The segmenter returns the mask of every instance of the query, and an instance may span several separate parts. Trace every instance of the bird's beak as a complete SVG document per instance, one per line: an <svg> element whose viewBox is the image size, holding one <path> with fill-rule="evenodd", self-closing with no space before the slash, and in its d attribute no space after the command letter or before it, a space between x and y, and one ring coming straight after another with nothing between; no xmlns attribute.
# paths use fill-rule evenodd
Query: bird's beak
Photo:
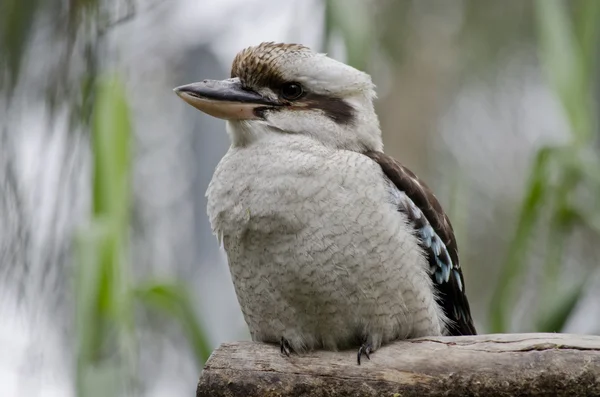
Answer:
<svg viewBox="0 0 600 397"><path fill-rule="evenodd" d="M279 105L278 103L262 96L255 92L244 88L239 80L235 78L221 81L213 80L206 80L199 82L181 86L174 89L176 94L189 104L201 111L218 118L229 120L250 120L259 118L255 110L266 107L270 107Z"/></svg>

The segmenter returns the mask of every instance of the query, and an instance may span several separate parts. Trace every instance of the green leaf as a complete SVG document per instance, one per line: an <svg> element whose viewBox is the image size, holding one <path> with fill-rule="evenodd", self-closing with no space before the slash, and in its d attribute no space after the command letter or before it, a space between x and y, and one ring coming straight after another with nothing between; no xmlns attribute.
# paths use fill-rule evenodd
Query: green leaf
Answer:
<svg viewBox="0 0 600 397"><path fill-rule="evenodd" d="M596 64L596 50L600 29L600 2L596 0L579 0L574 3L575 7L575 34L581 49L581 55L583 60L584 74L593 78L594 65Z"/></svg>
<svg viewBox="0 0 600 397"><path fill-rule="evenodd" d="M536 0L540 57L549 82L553 87L566 112L576 144L581 146L588 142L592 134L591 81L591 76L588 72L587 60L579 42L576 38L567 8L567 3L561 0ZM588 33L581 33L587 38ZM588 28L585 32L592 30Z"/></svg>
<svg viewBox="0 0 600 397"><path fill-rule="evenodd" d="M542 311L543 315L539 319L536 330L538 332L560 332L564 329L565 325L573 312L577 304L580 300L586 288L587 283L587 279L583 279L576 286L572 288L566 293L557 295L552 299L548 299L544 301L544 306L545 310Z"/></svg>
<svg viewBox="0 0 600 397"><path fill-rule="evenodd" d="M80 231L76 237L76 255L77 263L75 284L76 308L76 326L78 361L82 364L93 361L99 356L99 352L102 345L102 332L105 314L103 307L100 303L101 297L104 293L100 291L104 288L102 281L103 275L103 268L100 259L100 248L108 233L108 225L99 220L92 223L88 228Z"/></svg>
<svg viewBox="0 0 600 397"><path fill-rule="evenodd" d="M550 162L557 154L557 149L548 147L538 150L527 185L527 191L521 207L517 229L509 247L507 259L501 270L499 277L490 305L490 332L497 333L508 332L507 316L512 305L511 299L514 286L523 274L523 265L534 229L540 214L540 210L544 203L549 192L549 168Z"/></svg>
<svg viewBox="0 0 600 397"><path fill-rule="evenodd" d="M134 292L137 298L143 303L148 306L153 307L177 319L187 336L194 350L197 361L201 364L207 360L211 352L207 339L193 305L193 301L186 287L178 283L158 283L147 283L137 288Z"/></svg>
<svg viewBox="0 0 600 397"><path fill-rule="evenodd" d="M96 93L93 111L92 138L93 178L92 211L89 227L78 234L76 242L77 262L75 285L76 298L77 350L77 392L79 396L89 396L98 380L113 376L111 385L123 385L133 382L137 359L134 331L134 319L129 270L126 260L128 251L130 184L130 146L131 128L127 103L123 87L116 78L101 80L95 88ZM98 368L106 369L103 375L95 376ZM116 372L110 368L120 368Z"/></svg>
<svg viewBox="0 0 600 397"><path fill-rule="evenodd" d="M129 207L130 182L129 178L131 126L128 107L124 89L118 78L103 79L97 87L96 102L93 114L93 125L92 144L94 163L94 188L93 207L95 215L106 215L120 222L126 221L125 214Z"/></svg>

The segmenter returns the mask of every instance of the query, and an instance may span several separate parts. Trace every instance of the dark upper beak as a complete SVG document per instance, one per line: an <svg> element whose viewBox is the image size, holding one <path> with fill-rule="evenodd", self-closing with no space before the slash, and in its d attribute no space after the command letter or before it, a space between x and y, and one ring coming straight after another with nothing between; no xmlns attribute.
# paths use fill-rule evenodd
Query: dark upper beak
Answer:
<svg viewBox="0 0 600 397"><path fill-rule="evenodd" d="M255 113L255 109L267 106L279 106L279 103L264 97L253 91L243 88L241 82L236 78L221 81L213 80L206 80L199 82L181 86L174 89L175 93L189 104L202 111L212 116L228 120L247 120L260 118Z"/></svg>

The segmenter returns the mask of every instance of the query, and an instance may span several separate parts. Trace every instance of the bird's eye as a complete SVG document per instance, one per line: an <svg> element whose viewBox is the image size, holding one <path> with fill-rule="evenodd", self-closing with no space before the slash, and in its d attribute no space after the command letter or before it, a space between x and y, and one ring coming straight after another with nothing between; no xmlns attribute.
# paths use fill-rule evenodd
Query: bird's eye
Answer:
<svg viewBox="0 0 600 397"><path fill-rule="evenodd" d="M302 87L300 84L296 83L285 83L281 88L281 95L284 99L292 101L297 99L301 97L304 92Z"/></svg>

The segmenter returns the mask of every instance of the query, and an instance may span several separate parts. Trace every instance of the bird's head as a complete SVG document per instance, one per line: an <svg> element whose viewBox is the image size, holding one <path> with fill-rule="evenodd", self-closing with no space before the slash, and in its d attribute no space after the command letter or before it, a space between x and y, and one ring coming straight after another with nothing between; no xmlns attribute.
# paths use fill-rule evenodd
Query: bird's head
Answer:
<svg viewBox="0 0 600 397"><path fill-rule="evenodd" d="M207 80L178 87L174 91L189 104L210 115L227 120L227 126L234 146L243 146L264 138L285 134L303 134L328 147L351 150L382 150L382 142L378 119L373 106L375 95L374 86L369 75L323 54L315 53L305 46L294 44L263 43L257 46L246 48L237 54L232 65L231 78L221 81Z"/></svg>

